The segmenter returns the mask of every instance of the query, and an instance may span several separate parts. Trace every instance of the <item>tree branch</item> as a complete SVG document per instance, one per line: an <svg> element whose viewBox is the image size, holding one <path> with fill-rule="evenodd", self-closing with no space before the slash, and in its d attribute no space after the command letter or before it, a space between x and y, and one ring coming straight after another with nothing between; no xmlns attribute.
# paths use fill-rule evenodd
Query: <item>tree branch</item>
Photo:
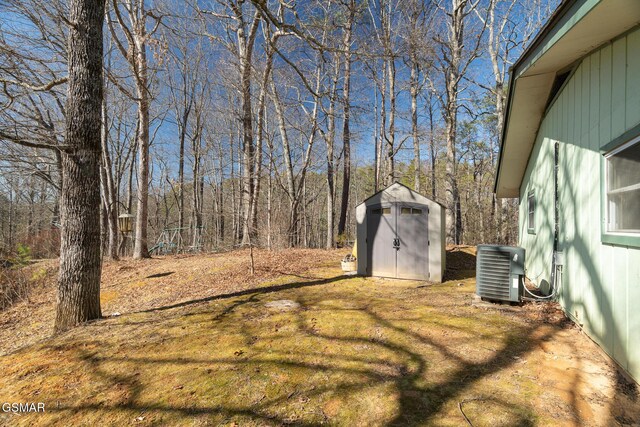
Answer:
<svg viewBox="0 0 640 427"><path fill-rule="evenodd" d="M66 83L68 80L67 76L62 78L53 80L44 85L36 86L28 83L15 80L0 78L0 83L16 85L33 91L46 91L50 90L54 87Z"/></svg>

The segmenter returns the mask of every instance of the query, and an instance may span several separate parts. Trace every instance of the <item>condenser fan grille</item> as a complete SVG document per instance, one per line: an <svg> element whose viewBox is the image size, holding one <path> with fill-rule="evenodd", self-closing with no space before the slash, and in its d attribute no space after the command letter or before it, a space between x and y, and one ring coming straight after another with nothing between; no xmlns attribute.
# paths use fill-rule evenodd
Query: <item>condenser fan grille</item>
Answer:
<svg viewBox="0 0 640 427"><path fill-rule="evenodd" d="M524 252L523 248L500 246L480 245L478 249L476 273L477 287L476 291L479 296L492 300L519 301L520 296L519 287L519 276L522 264L524 260ZM513 288L514 278L516 285L515 289Z"/></svg>

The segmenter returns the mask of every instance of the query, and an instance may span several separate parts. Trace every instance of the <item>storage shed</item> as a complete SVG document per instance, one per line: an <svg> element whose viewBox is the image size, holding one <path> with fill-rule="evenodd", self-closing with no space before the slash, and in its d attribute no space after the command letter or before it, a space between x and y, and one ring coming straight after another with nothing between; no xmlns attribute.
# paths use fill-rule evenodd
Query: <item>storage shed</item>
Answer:
<svg viewBox="0 0 640 427"><path fill-rule="evenodd" d="M369 197L356 207L357 233L357 267L359 275L421 280L427 280L433 282L442 282L445 269L445 207L399 183L395 183L390 186Z"/></svg>

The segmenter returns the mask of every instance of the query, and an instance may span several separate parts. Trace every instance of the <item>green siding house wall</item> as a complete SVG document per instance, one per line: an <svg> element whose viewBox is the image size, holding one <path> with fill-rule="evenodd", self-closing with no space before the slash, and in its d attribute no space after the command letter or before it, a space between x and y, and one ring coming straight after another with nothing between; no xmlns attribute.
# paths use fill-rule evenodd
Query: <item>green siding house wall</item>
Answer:
<svg viewBox="0 0 640 427"><path fill-rule="evenodd" d="M559 249L564 257L562 271L558 276L558 298L566 313L577 323L636 380L640 380L640 237L618 238L605 233L603 207L604 153L640 135L640 29L636 27L630 31L599 48L581 59L546 110L533 147L520 188L519 242L526 250L526 275L536 284L546 288L551 280L554 226L554 144L559 141L558 184L559 214ZM535 198L535 223L533 229L528 228L528 198L531 193Z"/></svg>

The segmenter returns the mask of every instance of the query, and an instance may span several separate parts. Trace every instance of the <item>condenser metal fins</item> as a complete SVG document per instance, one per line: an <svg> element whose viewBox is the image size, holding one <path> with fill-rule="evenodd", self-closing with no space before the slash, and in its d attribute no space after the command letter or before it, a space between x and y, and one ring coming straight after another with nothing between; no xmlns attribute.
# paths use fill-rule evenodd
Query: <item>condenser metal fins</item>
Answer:
<svg viewBox="0 0 640 427"><path fill-rule="evenodd" d="M524 260L525 252L523 248L511 246L483 245L479 245L477 253L476 276L476 293L484 299L502 301L519 302L522 294L524 270Z"/></svg>

